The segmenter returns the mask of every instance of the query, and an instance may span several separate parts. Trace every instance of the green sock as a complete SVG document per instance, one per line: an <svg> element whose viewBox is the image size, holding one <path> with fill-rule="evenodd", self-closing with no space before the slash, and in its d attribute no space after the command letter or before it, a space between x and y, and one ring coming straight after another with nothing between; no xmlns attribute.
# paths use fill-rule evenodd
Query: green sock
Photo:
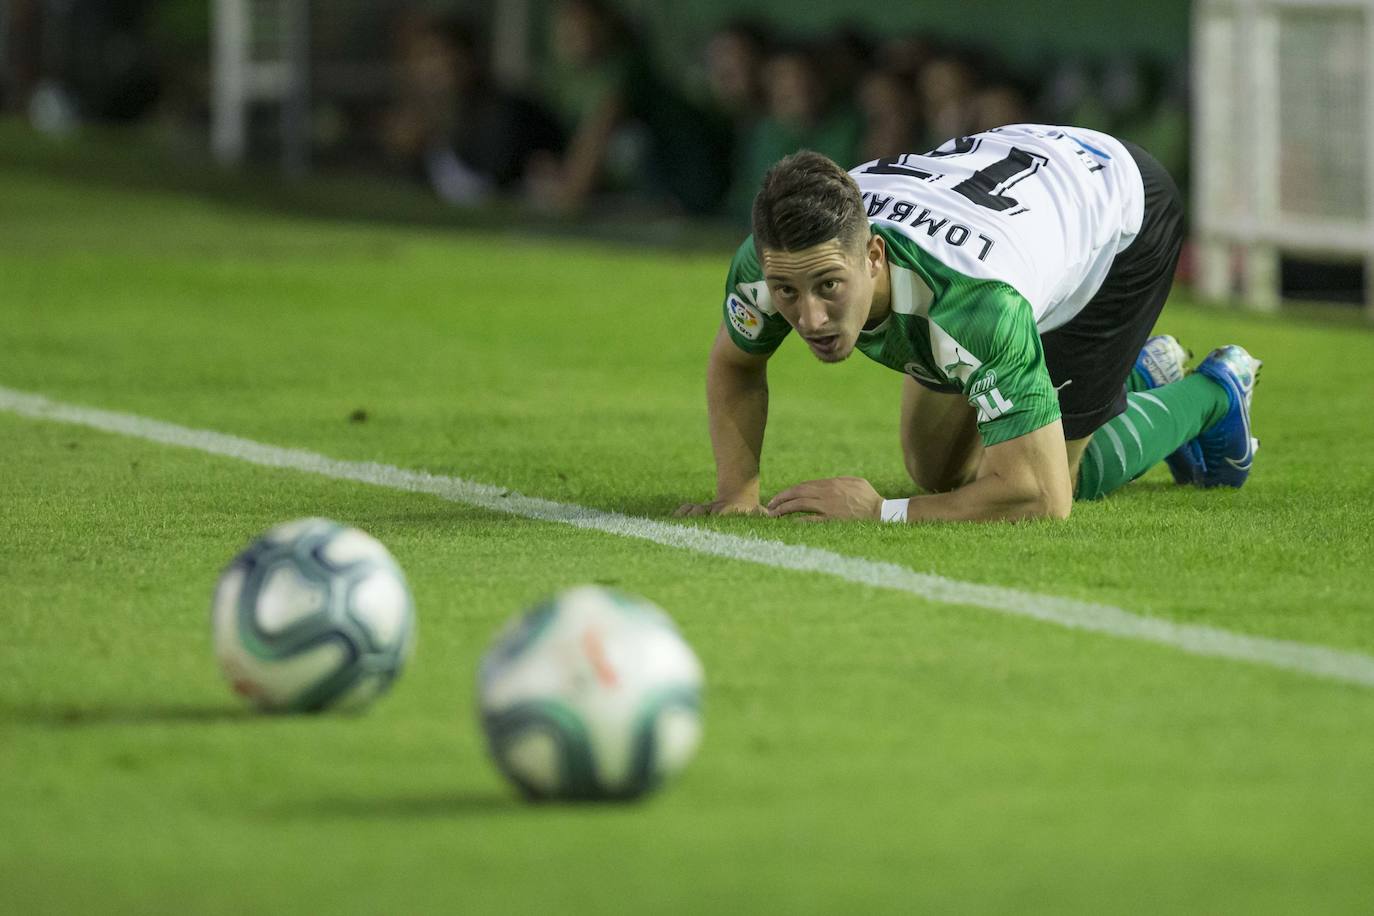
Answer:
<svg viewBox="0 0 1374 916"><path fill-rule="evenodd" d="M1224 416L1229 406L1228 395L1223 387L1205 376L1195 374L1173 383L1149 391L1133 389L1140 380L1133 377L1128 383L1127 410L1097 430L1083 455L1075 499L1096 500L1136 478Z"/></svg>
<svg viewBox="0 0 1374 916"><path fill-rule="evenodd" d="M1144 391L1149 391L1151 388L1151 382L1137 369L1133 369L1127 379L1125 387L1128 393L1136 393Z"/></svg>

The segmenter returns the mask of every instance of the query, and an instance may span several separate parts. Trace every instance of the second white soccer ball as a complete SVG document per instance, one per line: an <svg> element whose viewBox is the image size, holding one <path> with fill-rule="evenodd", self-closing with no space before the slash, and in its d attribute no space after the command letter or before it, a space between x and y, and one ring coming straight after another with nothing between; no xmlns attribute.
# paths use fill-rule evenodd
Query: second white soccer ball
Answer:
<svg viewBox="0 0 1374 916"><path fill-rule="evenodd" d="M481 718L492 754L501 770L529 797L537 799L629 799L648 793L687 765L699 744L702 666L665 612L646 600L596 586L582 586L562 593L540 604L508 625L483 658L478 683Z"/></svg>
<svg viewBox="0 0 1374 916"><path fill-rule="evenodd" d="M410 591L399 567L383 544L361 531L322 518L308 518L279 525L259 537L232 560L219 579L213 602L212 623L215 653L222 671L234 690L259 709L280 712L362 707L387 690L403 668L414 644L414 613Z"/></svg>

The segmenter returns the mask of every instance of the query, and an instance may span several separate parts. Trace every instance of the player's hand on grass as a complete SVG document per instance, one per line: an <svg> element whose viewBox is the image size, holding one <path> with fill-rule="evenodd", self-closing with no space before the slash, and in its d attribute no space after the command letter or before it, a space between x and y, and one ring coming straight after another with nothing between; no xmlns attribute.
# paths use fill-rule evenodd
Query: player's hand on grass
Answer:
<svg viewBox="0 0 1374 916"><path fill-rule="evenodd" d="M690 503L680 506L674 513L675 517L721 516L727 515L765 516L769 513L754 499L737 499L719 499L706 503Z"/></svg>
<svg viewBox="0 0 1374 916"><path fill-rule="evenodd" d="M883 499L866 479L855 477L838 477L804 482L778 493L767 505L768 514L775 517L798 513L798 520L817 521L844 519L879 519Z"/></svg>

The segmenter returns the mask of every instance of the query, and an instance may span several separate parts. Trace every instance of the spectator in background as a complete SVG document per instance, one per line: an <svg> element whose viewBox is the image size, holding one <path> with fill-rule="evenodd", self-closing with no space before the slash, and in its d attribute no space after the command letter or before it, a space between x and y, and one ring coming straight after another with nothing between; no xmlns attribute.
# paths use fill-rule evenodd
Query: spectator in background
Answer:
<svg viewBox="0 0 1374 916"><path fill-rule="evenodd" d="M153 0L66 0L62 3L12 0L0 12L4 46L0 46L0 87L5 107L27 108L31 123L41 131L58 134L69 132L84 122L132 122L148 114L159 98L163 76L157 50L150 37Z"/></svg>
<svg viewBox="0 0 1374 916"><path fill-rule="evenodd" d="M400 19L395 38L395 103L383 116L383 145L391 159L422 175L438 196L447 202L463 205L477 204L495 191L512 189L523 179L538 154L555 155L563 146L561 132L552 117L534 102L502 90L494 84L476 28L469 22L411 14Z"/></svg>
<svg viewBox="0 0 1374 916"><path fill-rule="evenodd" d="M1032 120L1025 94L1014 82L1000 81L988 84L974 93L970 101L970 123L969 132L974 133L1009 124L1027 123Z"/></svg>
<svg viewBox="0 0 1374 916"><path fill-rule="evenodd" d="M157 51L150 40L148 26L154 3L149 0L71 0L67 5L70 18L70 55L67 63L71 86L81 104L83 114L89 118L109 122L130 122L145 116L157 101L161 88L161 71Z"/></svg>
<svg viewBox="0 0 1374 916"><path fill-rule="evenodd" d="M766 27L751 20L735 20L723 26L709 37L705 50L706 88L711 107L734 126L741 133L762 114L764 104L762 66L769 50Z"/></svg>
<svg viewBox="0 0 1374 916"><path fill-rule="evenodd" d="M971 62L961 55L953 53L941 53L926 60L918 74L917 85L925 131L921 149L933 149L949 138L970 134L973 121L972 101L976 88L976 76Z"/></svg>
<svg viewBox="0 0 1374 916"><path fill-rule="evenodd" d="M859 162L923 151L920 112L914 77L909 73L888 69L871 71L860 84L858 95L859 108L863 121L863 131L857 156Z"/></svg>
<svg viewBox="0 0 1374 916"><path fill-rule="evenodd" d="M554 67L549 90L571 138L566 155L542 168L535 190L535 199L561 212L574 213L584 209L593 191L608 184L665 195L688 213L705 214L717 209L729 181L729 123L690 103L683 93L660 79L627 24L605 0L562 0L555 10L553 28Z"/></svg>
<svg viewBox="0 0 1374 916"><path fill-rule="evenodd" d="M1188 165L1187 119L1186 106L1181 100L1187 93L1181 91L1185 81L1171 75L1159 61L1146 57L1119 56L1108 61L1103 70L1101 95L1115 134L1139 144L1150 144L1151 153L1180 181L1184 180Z"/></svg>
<svg viewBox="0 0 1374 916"><path fill-rule="evenodd" d="M882 69L912 74L919 73L924 64L936 55L936 45L932 39L922 34L910 33L886 38L878 46L874 55L878 65Z"/></svg>
<svg viewBox="0 0 1374 916"><path fill-rule="evenodd" d="M769 52L766 27L751 20L735 20L724 25L709 37L704 54L705 71L704 76L705 104L728 132L729 165L727 182L741 171L741 162L752 132L764 111L763 64Z"/></svg>
<svg viewBox="0 0 1374 916"><path fill-rule="evenodd" d="M844 100L832 100L827 97L815 53L806 46L795 46L777 51L769 58L764 71L766 114L750 132L735 178L730 210L736 218L748 215L756 189L769 167L782 158L800 149L815 150L838 162L853 163L857 155L861 126L857 112Z"/></svg>
<svg viewBox="0 0 1374 916"><path fill-rule="evenodd" d="M1121 55L1096 64L1081 60L1063 61L1050 71L1040 103L1050 120L1103 130L1141 145L1148 143L1152 152L1181 185L1185 186L1189 163L1185 72L1181 68L1172 74L1156 61L1143 57Z"/></svg>
<svg viewBox="0 0 1374 916"><path fill-rule="evenodd" d="M821 73L822 90L826 99L834 101L856 99L861 84L870 70L875 52L874 43L859 25L850 24L841 26L822 37L817 44L816 57Z"/></svg>
<svg viewBox="0 0 1374 916"><path fill-rule="evenodd" d="M27 105L41 74L40 51L42 44L42 20L39 0L9 0L8 8L0 11L1 26L0 35L4 42L0 49L0 105L6 110L21 110Z"/></svg>
<svg viewBox="0 0 1374 916"><path fill-rule="evenodd" d="M1110 132L1110 118L1097 89L1098 75L1088 63L1081 60L1067 59L1054 63L1043 83L1043 90L1037 106L1051 123L1071 124Z"/></svg>
<svg viewBox="0 0 1374 916"><path fill-rule="evenodd" d="M1153 107L1139 128L1130 128L1145 142L1153 143L1160 152L1158 158L1169 168L1181 186L1186 188L1190 180L1191 159L1189 98L1190 98L1188 61L1183 59L1170 66L1160 64L1164 67L1160 90Z"/></svg>
<svg viewBox="0 0 1374 916"><path fill-rule="evenodd" d="M1056 61L1049 87L1033 111L1027 89L967 49L942 47L921 34L889 38L876 47L855 29L841 29L811 44L771 47L766 26L749 20L730 21L713 33L704 50L704 90L690 100L684 88L662 78L613 0L551 0L550 60L543 89L552 116L542 116L537 105L493 87L482 44L472 28L417 12L396 43L398 99L386 119L387 149L424 174L443 198L463 203L522 188L532 203L567 215L584 211L595 194L608 191L674 203L682 213L747 215L759 179L774 162L804 147L848 164L934 148L947 139L1004 124L1041 120L1095 127L1149 144L1177 171L1187 165L1182 105L1170 105L1157 73L1129 58L1112 61L1104 74L1079 64Z"/></svg>

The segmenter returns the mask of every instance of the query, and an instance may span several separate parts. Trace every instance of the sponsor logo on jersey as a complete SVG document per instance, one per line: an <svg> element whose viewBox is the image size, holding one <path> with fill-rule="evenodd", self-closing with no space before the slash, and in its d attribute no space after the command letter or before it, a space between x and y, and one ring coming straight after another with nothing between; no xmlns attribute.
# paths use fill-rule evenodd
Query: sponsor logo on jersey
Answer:
<svg viewBox="0 0 1374 916"><path fill-rule="evenodd" d="M937 377L927 370L920 363L914 362L907 362L903 368L905 373L920 381L926 382L932 385L943 387L947 385L946 381Z"/></svg>
<svg viewBox="0 0 1374 916"><path fill-rule="evenodd" d="M939 366L947 377L958 382L961 388L966 388L975 372L982 366L982 362L970 353L934 321L930 320L928 324L932 352L935 358L935 365Z"/></svg>
<svg viewBox="0 0 1374 916"><path fill-rule="evenodd" d="M966 355L958 346L953 347L954 355L954 361L944 365L943 370L947 376L958 378L966 382L969 374L981 364L967 361Z"/></svg>
<svg viewBox="0 0 1374 916"><path fill-rule="evenodd" d="M755 307L757 311L765 315L774 314L776 310L772 304L766 281L757 281L750 283L737 283L736 289L747 304Z"/></svg>
<svg viewBox="0 0 1374 916"><path fill-rule="evenodd" d="M977 410L977 423L985 423L999 418L1013 409L1014 405L1002 395L998 388L994 387L970 399Z"/></svg>
<svg viewBox="0 0 1374 916"><path fill-rule="evenodd" d="M993 388L996 386L996 373L990 370L973 383L969 390L969 396L972 398Z"/></svg>
<svg viewBox="0 0 1374 916"><path fill-rule="evenodd" d="M761 334L763 326L762 315L752 306L744 302L738 297L732 295L727 297L726 308L728 319L735 330L744 337L751 340L757 340Z"/></svg>

